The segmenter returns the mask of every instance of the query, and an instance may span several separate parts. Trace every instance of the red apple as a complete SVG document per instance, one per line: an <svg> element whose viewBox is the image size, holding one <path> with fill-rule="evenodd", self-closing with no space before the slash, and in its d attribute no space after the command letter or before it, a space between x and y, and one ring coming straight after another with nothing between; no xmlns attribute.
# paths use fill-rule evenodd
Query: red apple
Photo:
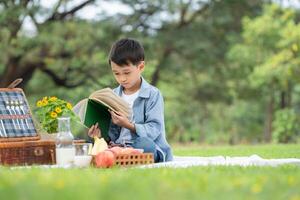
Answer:
<svg viewBox="0 0 300 200"><path fill-rule="evenodd" d="M139 151L135 149L130 147L125 147L127 148L123 148L121 152L123 154L140 154L140 151Z"/></svg>
<svg viewBox="0 0 300 200"><path fill-rule="evenodd" d="M105 168L112 167L115 163L115 157L113 152L106 150L105 151L98 153L95 157L95 161L96 167L101 168Z"/></svg>
<svg viewBox="0 0 300 200"><path fill-rule="evenodd" d="M131 154L143 154L138 150L133 148L131 151Z"/></svg>
<svg viewBox="0 0 300 200"><path fill-rule="evenodd" d="M122 148L121 154L130 154L131 150L131 148L124 147L126 148Z"/></svg>
<svg viewBox="0 0 300 200"><path fill-rule="evenodd" d="M108 150L112 151L115 155L121 154L122 150L122 148L117 146L115 147L113 147Z"/></svg>

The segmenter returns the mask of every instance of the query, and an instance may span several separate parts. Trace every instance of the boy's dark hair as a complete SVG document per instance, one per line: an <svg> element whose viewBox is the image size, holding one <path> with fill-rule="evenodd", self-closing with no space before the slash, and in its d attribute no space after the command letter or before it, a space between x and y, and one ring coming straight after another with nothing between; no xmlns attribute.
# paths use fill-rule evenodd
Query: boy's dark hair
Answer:
<svg viewBox="0 0 300 200"><path fill-rule="evenodd" d="M121 39L114 43L111 48L109 56L109 63L111 66L111 61L121 66L125 65L129 65L131 62L133 65L137 65L140 61L144 61L144 49L141 44L137 41L133 39L125 38L126 39Z"/></svg>

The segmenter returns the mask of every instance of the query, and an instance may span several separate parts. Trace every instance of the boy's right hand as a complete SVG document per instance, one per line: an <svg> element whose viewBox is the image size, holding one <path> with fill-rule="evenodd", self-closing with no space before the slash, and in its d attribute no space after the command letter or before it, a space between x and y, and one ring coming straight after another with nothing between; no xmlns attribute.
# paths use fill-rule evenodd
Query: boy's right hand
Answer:
<svg viewBox="0 0 300 200"><path fill-rule="evenodd" d="M96 125L91 126L88 132L88 136L92 138L97 137L101 138L101 130L99 128L98 123L94 124Z"/></svg>

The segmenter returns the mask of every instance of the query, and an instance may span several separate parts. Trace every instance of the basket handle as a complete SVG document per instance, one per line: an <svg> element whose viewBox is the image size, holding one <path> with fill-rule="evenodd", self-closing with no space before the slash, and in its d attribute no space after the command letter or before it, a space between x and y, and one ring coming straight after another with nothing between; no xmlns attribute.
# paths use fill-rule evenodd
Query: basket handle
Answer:
<svg viewBox="0 0 300 200"><path fill-rule="evenodd" d="M19 78L15 80L8 86L9 89L13 89L14 88L24 80L21 78Z"/></svg>

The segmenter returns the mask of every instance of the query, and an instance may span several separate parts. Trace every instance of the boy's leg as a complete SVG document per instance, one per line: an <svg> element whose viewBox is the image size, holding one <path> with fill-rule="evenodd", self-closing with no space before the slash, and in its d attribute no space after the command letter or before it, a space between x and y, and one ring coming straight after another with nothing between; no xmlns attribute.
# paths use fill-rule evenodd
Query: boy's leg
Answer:
<svg viewBox="0 0 300 200"><path fill-rule="evenodd" d="M135 148L140 149L144 149L144 152L147 153L153 153L154 157L154 161L157 162L159 161L158 151L156 150L155 143L151 140L149 138L143 137L137 137L133 142L132 147Z"/></svg>

